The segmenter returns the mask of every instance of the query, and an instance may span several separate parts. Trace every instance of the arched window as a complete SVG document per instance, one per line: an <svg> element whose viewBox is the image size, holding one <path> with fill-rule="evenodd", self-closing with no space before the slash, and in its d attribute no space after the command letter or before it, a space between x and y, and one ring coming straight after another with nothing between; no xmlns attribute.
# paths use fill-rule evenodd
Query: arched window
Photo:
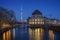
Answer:
<svg viewBox="0 0 60 40"><path fill-rule="evenodd" d="M34 22L31 23L34 24Z"/></svg>
<svg viewBox="0 0 60 40"><path fill-rule="evenodd" d="M40 21L40 19L37 20Z"/></svg>
<svg viewBox="0 0 60 40"><path fill-rule="evenodd" d="M37 19L34 20L37 21Z"/></svg>
<svg viewBox="0 0 60 40"><path fill-rule="evenodd" d="M37 24L37 22L34 23Z"/></svg>
<svg viewBox="0 0 60 40"><path fill-rule="evenodd" d="M31 24L31 22L28 23Z"/></svg>
<svg viewBox="0 0 60 40"><path fill-rule="evenodd" d="M40 24L39 20L38 23L39 24Z"/></svg>

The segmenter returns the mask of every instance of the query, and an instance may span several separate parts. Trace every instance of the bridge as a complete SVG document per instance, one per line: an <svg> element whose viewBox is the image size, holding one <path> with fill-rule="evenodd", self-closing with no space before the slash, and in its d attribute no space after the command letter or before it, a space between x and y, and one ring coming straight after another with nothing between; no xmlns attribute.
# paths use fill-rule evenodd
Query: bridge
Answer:
<svg viewBox="0 0 60 40"><path fill-rule="evenodd" d="M4 32L9 30L13 28L15 28L21 25L26 26L29 28L29 27L33 27L25 21L23 22L17 22L8 24L4 24L2 28L0 30L0 34L4 33ZM42 25L41 27L39 24L39 27L37 25L36 28L40 28L40 27L45 28L49 28L47 29L53 30L59 32L60 32L60 22L59 21L57 22L55 24L55 22ZM33 29L35 27L34 25ZM11 24L11 25L10 26L10 24Z"/></svg>
<svg viewBox="0 0 60 40"><path fill-rule="evenodd" d="M27 19L27 20L23 20L23 18L22 18L22 12L21 12L21 21L20 22L17 22L15 21L15 22L8 22L7 24L5 23L5 24L2 24L2 28L0 28L0 34L2 34L4 32L12 28L15 28L22 25L24 26L27 26L29 28L30 27L31 28L32 27L32 28L40 28L41 27L41 28L48 28L49 30L54 30L54 31L60 32L60 21L59 20L51 19L42 16L42 13L40 11L36 10L32 13L32 16ZM22 11L22 10L21 10Z"/></svg>

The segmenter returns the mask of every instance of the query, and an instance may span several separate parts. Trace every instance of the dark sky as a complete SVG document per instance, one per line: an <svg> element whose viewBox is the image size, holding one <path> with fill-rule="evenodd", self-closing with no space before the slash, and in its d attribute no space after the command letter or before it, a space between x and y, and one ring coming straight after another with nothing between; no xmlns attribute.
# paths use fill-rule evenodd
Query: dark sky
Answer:
<svg viewBox="0 0 60 40"><path fill-rule="evenodd" d="M26 19L33 14L31 13L36 9L37 9L42 12L43 16L45 16L51 18L55 18L60 20L60 0L0 0L0 6L1 6L7 9L12 10L15 12L16 19L19 21L20 20L20 16L21 10L20 12L21 8L22 5L23 11L23 19Z"/></svg>

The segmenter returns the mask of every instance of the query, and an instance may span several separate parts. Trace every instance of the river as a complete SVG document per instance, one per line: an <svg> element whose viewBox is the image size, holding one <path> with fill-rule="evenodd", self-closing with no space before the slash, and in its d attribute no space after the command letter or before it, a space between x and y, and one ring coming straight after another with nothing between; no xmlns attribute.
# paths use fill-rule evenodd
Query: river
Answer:
<svg viewBox="0 0 60 40"><path fill-rule="evenodd" d="M47 31L46 29L46 32L43 28L39 28L31 29L33 28L28 28L25 26L18 26L18 27L11 29L3 33L1 37L0 35L0 39L3 40L60 40L60 33L56 32L54 32L51 30Z"/></svg>

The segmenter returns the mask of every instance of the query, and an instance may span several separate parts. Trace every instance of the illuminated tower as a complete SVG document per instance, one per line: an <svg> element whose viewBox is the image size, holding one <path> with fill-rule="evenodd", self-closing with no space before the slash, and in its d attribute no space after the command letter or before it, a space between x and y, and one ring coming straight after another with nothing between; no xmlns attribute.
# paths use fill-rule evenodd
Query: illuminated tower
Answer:
<svg viewBox="0 0 60 40"><path fill-rule="evenodd" d="M20 21L23 22L23 15L22 17L23 13L23 10L21 6L21 11L20 9L21 15L20 15L21 17Z"/></svg>

